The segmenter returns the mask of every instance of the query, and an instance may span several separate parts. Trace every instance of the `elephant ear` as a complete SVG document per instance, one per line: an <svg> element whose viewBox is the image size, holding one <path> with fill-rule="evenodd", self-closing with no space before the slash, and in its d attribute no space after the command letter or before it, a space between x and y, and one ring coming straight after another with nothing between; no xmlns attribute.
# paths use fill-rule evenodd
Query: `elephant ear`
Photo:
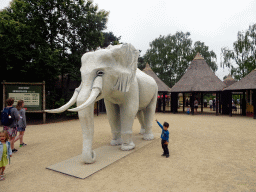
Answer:
<svg viewBox="0 0 256 192"><path fill-rule="evenodd" d="M131 44L123 44L125 45L120 45L109 47L107 48L111 49L112 55L116 61L117 67L116 65L116 69L118 72L118 76L117 81L113 89L113 90L117 90L123 92L128 92L130 87L130 86L134 80L136 74L138 58L139 56L139 51L134 48Z"/></svg>

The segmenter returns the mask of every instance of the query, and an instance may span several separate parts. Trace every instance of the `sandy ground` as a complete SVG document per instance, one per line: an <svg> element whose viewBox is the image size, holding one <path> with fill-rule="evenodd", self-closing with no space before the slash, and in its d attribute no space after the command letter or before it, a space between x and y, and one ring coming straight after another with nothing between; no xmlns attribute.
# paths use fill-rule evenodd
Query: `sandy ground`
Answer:
<svg viewBox="0 0 256 192"><path fill-rule="evenodd" d="M6 192L13 191L21 192L46 191L84 191L88 192L107 191L116 192L127 191L175 191L179 192L184 191L205 191L209 192L214 191L256 191L256 120L250 117L232 117L226 116L204 115L168 114L158 113L154 116L161 122L166 121L170 123L170 145L169 143L170 158L161 157L162 151L159 138L150 144L127 156L89 177L85 179L79 179L46 169L47 166L52 165L80 154L82 149L82 141L80 125L78 120L74 120L63 122L40 125L28 125L23 141L28 144L26 147L19 148L19 142L15 143L15 146L19 151L12 156L11 164L6 167L5 181L0 181L0 191ZM95 128L93 148L97 148L104 145L109 145L111 138L111 133L106 114L101 114L95 117ZM138 135L140 128L139 123L136 118L133 127L134 133ZM159 133L162 131L154 121L153 132Z"/></svg>

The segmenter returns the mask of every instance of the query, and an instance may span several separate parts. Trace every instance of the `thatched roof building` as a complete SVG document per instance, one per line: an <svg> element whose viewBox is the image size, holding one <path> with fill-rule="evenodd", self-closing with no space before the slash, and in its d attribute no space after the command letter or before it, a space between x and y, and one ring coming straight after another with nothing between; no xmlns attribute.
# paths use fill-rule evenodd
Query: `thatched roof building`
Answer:
<svg viewBox="0 0 256 192"><path fill-rule="evenodd" d="M229 74L226 79L225 78L223 82L227 85L225 86L228 87L233 84L237 82L237 81L233 79L231 75Z"/></svg>
<svg viewBox="0 0 256 192"><path fill-rule="evenodd" d="M152 77L156 82L158 86L158 92L169 92L172 90L157 76L151 68L148 63L147 63L144 69L143 68L143 72Z"/></svg>
<svg viewBox="0 0 256 192"><path fill-rule="evenodd" d="M201 56L198 52L196 56L193 60L185 73L179 81L172 87L171 92L211 92L222 91L226 86L213 72L202 56Z"/></svg>
<svg viewBox="0 0 256 192"><path fill-rule="evenodd" d="M216 93L216 115L218 114L220 110L219 105L220 97L220 93L226 86L213 72L202 56L198 52L197 54L193 60L185 73L177 83L173 86L171 90L172 96L172 110L174 113L177 112L177 108L176 101L178 97L178 93L183 93L183 103L185 103L185 93L191 93L192 95L190 99L191 113L194 114L194 103L196 95L200 94L201 104L201 112L203 112L203 94L206 93L213 92L211 93ZM183 112L184 110L184 104L183 106Z"/></svg>
<svg viewBox="0 0 256 192"><path fill-rule="evenodd" d="M246 76L239 81L235 83L224 89L224 92L226 92L231 95L233 94L230 92L235 92L239 91L243 92L242 109L242 114L245 115L246 115L246 105L247 101L245 99L245 92L247 92L249 98L250 93L252 98L253 111L253 118L256 119L256 69L255 69L252 71ZM231 116L232 114L232 109L229 109L229 112ZM231 105L231 99L229 99L229 105Z"/></svg>
<svg viewBox="0 0 256 192"><path fill-rule="evenodd" d="M143 72L152 77L156 82L158 86L158 93L161 93L163 98L167 97L167 94L170 93L171 89L157 76L151 68L148 63L147 63L144 69L143 68ZM166 107L166 100L164 99L159 98L158 100L157 107L157 111L159 112L163 111L164 113L166 110L165 105ZM162 102L163 104L163 110L162 107Z"/></svg>
<svg viewBox="0 0 256 192"><path fill-rule="evenodd" d="M224 89L227 90L249 90L256 89L256 69L255 69L252 71L246 76L239 81Z"/></svg>

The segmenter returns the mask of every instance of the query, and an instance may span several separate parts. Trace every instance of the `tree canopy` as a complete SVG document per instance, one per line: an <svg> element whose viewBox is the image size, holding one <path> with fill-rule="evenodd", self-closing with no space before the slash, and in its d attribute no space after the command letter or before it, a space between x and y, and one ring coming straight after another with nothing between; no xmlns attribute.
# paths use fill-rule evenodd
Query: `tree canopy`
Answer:
<svg viewBox="0 0 256 192"><path fill-rule="evenodd" d="M120 44L119 40L121 39L121 35L120 37L116 37L113 33L114 32L103 32L104 40L104 41L101 46L103 48L105 48L109 46L110 45L116 45Z"/></svg>
<svg viewBox="0 0 256 192"><path fill-rule="evenodd" d="M47 99L48 103L62 97L66 98L68 92L63 88L69 86L71 80L80 81L81 76L80 72L81 62L81 56L88 51L95 50L105 42L106 35L102 32L106 27L109 12L102 10L98 11L98 6L94 5L92 1L80 0L13 0L8 7L0 11L0 47L1 67L0 74L2 79L11 82L39 82L46 81L46 90L51 92L51 97ZM61 77L61 84L62 92L56 91L56 82ZM113 43L117 43L120 38L116 38L111 32L110 37L114 39ZM67 84L64 86L64 75L67 79ZM108 43L112 43L112 39L108 39Z"/></svg>
<svg viewBox="0 0 256 192"><path fill-rule="evenodd" d="M226 47L222 48L223 61L222 63L223 67L227 66L225 67L231 68L231 75L237 80L239 80L244 77L256 68L256 24L249 26L249 29L248 29L244 32L239 31L237 34L237 39L233 44L233 50L230 49Z"/></svg>
<svg viewBox="0 0 256 192"><path fill-rule="evenodd" d="M150 49L147 50L145 55L139 60L146 62L148 62L152 69L168 86L172 87L183 75L188 67L190 63L194 58L198 51L203 56L210 67L214 73L217 69L217 65L215 61L217 55L213 51L209 51L209 48L204 43L199 41L195 42L192 47L193 42L189 37L190 33L177 32L173 35L161 36L157 38L150 43Z"/></svg>
<svg viewBox="0 0 256 192"><path fill-rule="evenodd" d="M90 1L78 0L23 0L13 0L9 7L0 12L0 56L2 59L2 67L1 74L2 78L8 81L48 81L48 88L57 77L64 74L69 73L72 79L79 80L80 76L79 70L81 65L80 61L82 54L88 51L97 49L104 42L104 37L102 32L106 27L108 12L103 10L99 11L97 6ZM20 74L12 77L11 74Z"/></svg>

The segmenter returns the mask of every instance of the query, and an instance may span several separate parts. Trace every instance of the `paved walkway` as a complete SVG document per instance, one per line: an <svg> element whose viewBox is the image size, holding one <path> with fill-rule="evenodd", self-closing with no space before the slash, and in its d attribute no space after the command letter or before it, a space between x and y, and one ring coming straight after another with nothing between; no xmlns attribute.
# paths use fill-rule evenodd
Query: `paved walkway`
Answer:
<svg viewBox="0 0 256 192"><path fill-rule="evenodd" d="M20 192L35 191L43 192L48 191L74 191L78 192L117 191L140 191L151 192L160 191L175 191L179 192L188 191L205 191L209 192L214 191L256 191L256 120L249 117L237 117L206 115L166 114L158 113L154 116L161 122L166 121L170 123L170 141L169 148L171 156L168 159L161 156L162 151L159 139L127 156L89 177L85 179L79 179L46 169L49 166L65 160L80 154L82 149L82 141L80 125L78 120L74 120L57 123L41 125L31 125L27 127L24 140L28 145L22 148L18 148L19 143L15 143L15 147L20 150L12 156L11 165L6 166L6 181L0 181L0 190L5 192L14 191ZM95 116L95 132L93 148L98 148L109 144L111 137L110 127L108 123L106 115ZM139 134L140 126L136 118L134 124L134 134ZM153 132L159 133L162 132L154 121Z"/></svg>

